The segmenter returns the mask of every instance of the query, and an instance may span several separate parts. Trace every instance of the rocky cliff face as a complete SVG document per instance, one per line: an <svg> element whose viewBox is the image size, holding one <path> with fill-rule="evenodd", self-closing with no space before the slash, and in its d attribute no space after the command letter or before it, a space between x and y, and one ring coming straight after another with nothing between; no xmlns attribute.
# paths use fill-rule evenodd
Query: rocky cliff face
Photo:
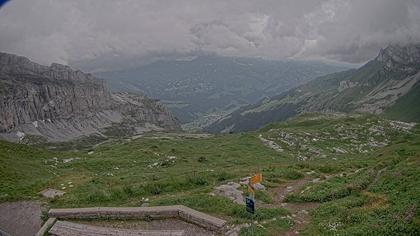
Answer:
<svg viewBox="0 0 420 236"><path fill-rule="evenodd" d="M399 72L406 73L411 75L417 73L420 69L420 44L411 44L403 47L399 45L391 45L386 48L381 50L376 60L383 63L383 67L385 71L392 72Z"/></svg>
<svg viewBox="0 0 420 236"><path fill-rule="evenodd" d="M137 133L151 128L162 129L179 129L177 121L163 106L145 97L126 94L110 94L103 81L89 74L73 70L70 67L54 63L50 67L37 64L24 57L4 53L0 53L0 137L14 141L20 140L28 135L35 135L44 137L50 141L64 141L95 133L102 134L104 129L117 124L127 126L128 124L134 128L130 131Z"/></svg>

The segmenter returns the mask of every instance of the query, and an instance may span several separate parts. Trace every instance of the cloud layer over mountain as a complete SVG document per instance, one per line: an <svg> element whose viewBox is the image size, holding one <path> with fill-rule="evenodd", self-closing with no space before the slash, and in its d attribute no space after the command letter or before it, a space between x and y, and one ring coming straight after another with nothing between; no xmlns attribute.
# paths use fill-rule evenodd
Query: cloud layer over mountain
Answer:
<svg viewBox="0 0 420 236"><path fill-rule="evenodd" d="M93 70L114 62L134 59L139 60L168 55L193 55L201 53L215 53L220 55L274 58L313 58L330 59L345 62L360 63L376 55L378 49L390 43L420 42L420 1L416 0L284 0L179 0L175 1L165 0L71 0L12 0L0 9L0 50L27 56L38 62L48 64L54 61L66 64L80 64L88 62L98 68L88 68Z"/></svg>

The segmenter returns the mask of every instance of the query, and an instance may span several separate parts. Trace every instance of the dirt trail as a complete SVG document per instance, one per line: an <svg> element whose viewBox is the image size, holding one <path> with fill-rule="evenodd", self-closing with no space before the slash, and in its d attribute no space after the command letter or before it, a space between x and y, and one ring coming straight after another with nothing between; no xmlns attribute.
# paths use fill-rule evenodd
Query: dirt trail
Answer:
<svg viewBox="0 0 420 236"><path fill-rule="evenodd" d="M285 183L271 190L274 194L273 203L271 206L280 206L286 209L291 213L294 224L288 231L282 235L288 236L292 236L299 235L299 232L308 224L310 219L309 212L317 207L321 204L316 202L298 203L286 203L285 198L288 194L297 192L306 184L315 181L319 183L330 179L337 176L342 176L344 172L333 175L323 176L326 177L322 180L318 179L314 179L307 176L305 178ZM386 168L379 170L377 174L373 183L377 182L382 173Z"/></svg>
<svg viewBox="0 0 420 236"><path fill-rule="evenodd" d="M376 184L379 180L382 174L387 168L388 167L385 167L383 168L378 171L377 172L374 179L366 188L367 189L368 189L372 186Z"/></svg>
<svg viewBox="0 0 420 236"><path fill-rule="evenodd" d="M309 223L310 218L309 214L310 210L311 210L319 206L319 203L288 203L284 202L285 198L287 194L295 192L302 188L306 184L312 181L312 179L308 177L299 180L287 182L271 190L274 194L272 206L280 206L288 210L292 215L292 219L294 223L292 227L282 235L290 236L299 235L299 231L303 229L305 225Z"/></svg>

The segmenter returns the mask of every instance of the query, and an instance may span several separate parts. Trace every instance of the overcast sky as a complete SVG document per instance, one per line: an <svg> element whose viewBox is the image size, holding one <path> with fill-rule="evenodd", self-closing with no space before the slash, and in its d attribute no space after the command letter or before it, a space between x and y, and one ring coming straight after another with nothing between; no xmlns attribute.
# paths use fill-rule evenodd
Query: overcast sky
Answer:
<svg viewBox="0 0 420 236"><path fill-rule="evenodd" d="M420 42L420 0L164 0L12 0L0 9L0 51L23 55L43 64L54 62L73 65L91 64L97 67L106 67L106 63L119 63L132 60L144 60L159 56L195 55L201 53L214 53L222 55L271 58L326 59L342 62L361 63L375 56L380 48L392 43Z"/></svg>

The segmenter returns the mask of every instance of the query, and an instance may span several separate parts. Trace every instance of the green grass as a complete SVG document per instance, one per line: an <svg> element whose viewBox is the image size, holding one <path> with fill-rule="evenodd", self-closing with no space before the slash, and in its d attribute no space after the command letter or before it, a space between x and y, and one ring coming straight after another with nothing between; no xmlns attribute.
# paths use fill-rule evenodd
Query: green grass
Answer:
<svg viewBox="0 0 420 236"><path fill-rule="evenodd" d="M414 135L406 137L405 141L382 149L379 154L372 153L367 156L375 161L356 174L345 177L336 177L324 182L310 185L311 188L303 193L289 195L288 200L292 202L323 202L318 209L312 212L312 223L304 230L303 235L420 235L420 220L419 216L420 192L420 136L417 128ZM376 176L379 170L383 170L380 175Z"/></svg>
<svg viewBox="0 0 420 236"><path fill-rule="evenodd" d="M385 111L385 117L390 119L401 120L409 122L420 122L420 106L418 105L420 100L420 83L417 83L411 91L405 95L397 100L396 103Z"/></svg>
<svg viewBox="0 0 420 236"><path fill-rule="evenodd" d="M37 193L43 188L50 187L60 189L64 186L67 194L63 197L50 203L55 206L81 206L134 204L140 197L158 197L162 195L193 190L207 191L217 184L242 177L269 167L284 168L297 161L289 157L281 155L274 151L263 146L254 134L243 134L241 135L230 135L207 138L160 138L150 137L127 142L114 142L102 145L95 149L93 154L87 155L88 149L77 152L53 152L22 145L18 145L2 142L1 167L3 177L0 181L2 188L2 201L11 199L12 194L15 198L37 197ZM71 157L76 159L68 163L63 163L63 160ZM176 157L173 162L166 161L172 156ZM72 182L74 187L69 189L68 182ZM52 158L57 157L57 166ZM150 167L157 163L156 167Z"/></svg>
<svg viewBox="0 0 420 236"><path fill-rule="evenodd" d="M88 141L56 144L56 151L44 149L39 143L37 147L0 142L0 202L24 199L35 199L43 201L50 207L125 206L139 206L146 202L153 205L181 204L226 219L230 223L244 223L249 221L244 206L236 204L226 198L209 195L215 186L259 172L263 173L263 183L269 190L256 192L257 201L273 205L274 189L281 185L304 179L320 178L318 182L307 184L294 194L290 194L287 198L290 203L317 202L321 205L311 212L311 222L301 234L308 235L416 235L420 226L420 168L420 128L416 127L410 134L395 130L385 121L373 116L322 116L318 114L307 114L282 123L272 124L257 132L227 135L219 135L206 138L192 138L173 135L151 135L137 139L115 139L95 147ZM279 205L269 209L263 209L257 205L257 212L254 218L258 223L253 230L256 235L277 235L291 227L292 221L286 217L290 213ZM331 145L349 149L350 141L339 134L347 132L351 135L358 135L358 139L363 142L369 140L368 128L381 124L389 142L387 146L373 148L366 152L351 152L340 154L328 151ZM313 155L303 147L284 147L284 152L277 152L263 145L258 137L260 133L265 137L276 140L279 130L293 134L299 141L310 136L335 138L331 141L301 142L308 147L324 150L325 157ZM64 196L54 200L43 200L37 192L49 187L67 191ZM313 157L305 161L296 160L298 155ZM244 228L240 235L249 235L251 228ZM337 126L343 126L343 131L337 131ZM376 137L379 142L382 137Z"/></svg>
<svg viewBox="0 0 420 236"><path fill-rule="evenodd" d="M319 184L309 184L302 189L308 189L303 193L295 194L291 194L287 196L286 201L291 202L324 202L342 198L348 196L354 192L366 188L368 184L372 181L374 172L370 171L361 171L357 173L350 176L339 177L335 177Z"/></svg>
<svg viewBox="0 0 420 236"><path fill-rule="evenodd" d="M0 202L22 199L28 199L36 197L37 193L59 174L59 172L66 172L67 167L64 165L60 167L56 167L55 164L54 157L60 157L60 160L68 158L70 156L66 153L57 153L24 145L14 144L2 141L0 141Z"/></svg>

